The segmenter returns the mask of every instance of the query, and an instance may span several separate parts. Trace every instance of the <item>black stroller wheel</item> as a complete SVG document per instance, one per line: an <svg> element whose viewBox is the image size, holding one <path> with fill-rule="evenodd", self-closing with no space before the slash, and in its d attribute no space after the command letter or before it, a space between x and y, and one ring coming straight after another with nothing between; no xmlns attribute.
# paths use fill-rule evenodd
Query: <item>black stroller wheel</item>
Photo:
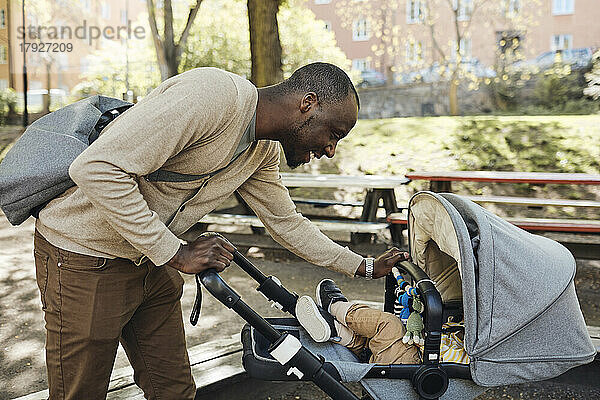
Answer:
<svg viewBox="0 0 600 400"><path fill-rule="evenodd" d="M412 379L414 387L420 398L428 400L438 399L440 397L445 393L448 387L448 377L445 371L436 366L430 366L424 365L417 370Z"/></svg>

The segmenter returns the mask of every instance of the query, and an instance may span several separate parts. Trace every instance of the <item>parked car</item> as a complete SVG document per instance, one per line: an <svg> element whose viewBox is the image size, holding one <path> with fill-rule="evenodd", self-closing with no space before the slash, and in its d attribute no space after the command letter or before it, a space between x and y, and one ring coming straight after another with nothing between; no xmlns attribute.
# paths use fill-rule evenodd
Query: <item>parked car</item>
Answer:
<svg viewBox="0 0 600 400"><path fill-rule="evenodd" d="M395 77L395 82L399 84L406 84L416 82L434 83L444 81L450 79L449 72L453 65L451 64L443 68L438 62L434 62L431 66L414 71L397 74ZM492 78L496 76L496 72L483 64L476 58L462 61L460 66L461 70L471 73L479 78Z"/></svg>
<svg viewBox="0 0 600 400"><path fill-rule="evenodd" d="M361 72L361 80L356 87L370 87L381 86L385 85L386 81L386 77L381 72L374 70L365 70Z"/></svg>
<svg viewBox="0 0 600 400"><path fill-rule="evenodd" d="M578 48L576 49L568 49L553 51L549 51L542 53L534 59L519 61L512 64L513 69L518 70L534 70L532 69L544 70L550 68L556 63L570 64L572 69L581 69L590 65L593 55L593 48Z"/></svg>

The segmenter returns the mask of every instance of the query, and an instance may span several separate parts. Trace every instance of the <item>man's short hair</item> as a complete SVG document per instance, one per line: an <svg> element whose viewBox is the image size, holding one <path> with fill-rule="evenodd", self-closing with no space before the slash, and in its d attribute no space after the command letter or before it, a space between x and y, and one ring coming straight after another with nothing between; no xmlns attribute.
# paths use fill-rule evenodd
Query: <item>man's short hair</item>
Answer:
<svg viewBox="0 0 600 400"><path fill-rule="evenodd" d="M345 100L351 91L354 94L358 108L360 109L359 95L349 77L341 68L329 63L319 62L315 62L304 66L296 70L289 78L278 85L284 94L293 93L299 93L316 92L319 103L328 104L339 102Z"/></svg>

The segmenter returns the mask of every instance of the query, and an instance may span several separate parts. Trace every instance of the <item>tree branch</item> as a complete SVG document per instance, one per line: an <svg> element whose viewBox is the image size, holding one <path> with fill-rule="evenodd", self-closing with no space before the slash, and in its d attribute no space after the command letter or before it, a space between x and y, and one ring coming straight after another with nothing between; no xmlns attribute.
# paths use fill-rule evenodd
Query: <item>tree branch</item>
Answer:
<svg viewBox="0 0 600 400"><path fill-rule="evenodd" d="M174 36L172 4L171 0L164 0L164 8L163 12L164 22L164 41L167 49L175 46Z"/></svg>
<svg viewBox="0 0 600 400"><path fill-rule="evenodd" d="M426 24L429 26L430 30L431 37L433 44L434 47L442 59L442 61L445 61L446 56L445 55L439 44L436 39L435 34L435 27L431 15L430 0L426 0L425 5L426 3Z"/></svg>
<svg viewBox="0 0 600 400"><path fill-rule="evenodd" d="M192 27L199 10L202 0L197 0L196 5L190 9L187 21L184 29L177 44L179 53L184 48L186 44Z"/></svg>
<svg viewBox="0 0 600 400"><path fill-rule="evenodd" d="M161 69L161 75L164 79L163 71L166 61L165 55L163 50L162 39L159 34L156 19L156 11L155 6L153 0L147 0L148 18L149 23L151 31L153 41L155 48L160 69Z"/></svg>

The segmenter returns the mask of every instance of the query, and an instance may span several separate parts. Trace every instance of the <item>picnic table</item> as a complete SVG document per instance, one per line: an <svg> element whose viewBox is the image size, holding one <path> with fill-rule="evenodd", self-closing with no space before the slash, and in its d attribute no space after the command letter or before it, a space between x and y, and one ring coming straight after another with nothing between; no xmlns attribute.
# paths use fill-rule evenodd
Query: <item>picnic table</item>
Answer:
<svg viewBox="0 0 600 400"><path fill-rule="evenodd" d="M559 184L586 185L600 185L600 174L572 173L518 172L498 171L436 171L430 172L416 171L407 173L406 177L412 180L425 180L430 182L430 190L434 192L452 192L451 183L455 181L463 181L497 183ZM561 242L567 247L578 257L583 258L600 259L600 221L596 219L585 220L546 218L507 218L508 221L524 229L538 233ZM490 203L510 205L519 205L536 208L547 206L564 207L585 207L595 209L600 209L600 202L592 200L548 199L525 197L495 196L464 196L470 200L479 203ZM388 215L388 222L395 224L406 224L406 216L398 214Z"/></svg>
<svg viewBox="0 0 600 400"><path fill-rule="evenodd" d="M378 221L377 214L379 208L383 208L386 215L401 211L396 199L394 189L411 181L404 177L391 177L368 175L356 176L329 174L281 173L282 183L289 188L351 188L364 190L365 194L363 200L355 202L318 199L292 198L298 204L306 204L319 208L337 205L357 207L362 207L361 216L357 219L331 217L312 219L324 232L349 232L353 243L363 243L369 241L372 236L388 229L389 225L386 221ZM218 213L211 213L200 220L201 224L231 225L250 226L255 233L262 233L264 229L261 222L254 216L252 211L239 195L235 195L243 210L239 213L239 206L223 210ZM393 242L401 242L402 227L392 226L390 230ZM384 205L380 207L380 199Z"/></svg>
<svg viewBox="0 0 600 400"><path fill-rule="evenodd" d="M354 188L363 189L365 192L363 203L359 205L363 208L359 221L363 223L371 222L376 224L380 199L382 199L384 208L386 215L402 211L398 206L395 194L394 189L411 181L405 177L396 177L369 175L352 176L348 175L324 174L319 175L300 173L281 173L283 183L289 188L309 187L312 188ZM400 243L402 240L402 231L401 227L391 226L390 230L393 242ZM295 199L296 202L302 203L302 202L318 206L318 201L299 199ZM368 234L357 232L353 232L358 241L367 236Z"/></svg>
<svg viewBox="0 0 600 400"><path fill-rule="evenodd" d="M425 180L430 181L430 187L433 192L451 192L451 181L467 181L497 183L519 183L542 184L579 184L600 185L600 175L580 173L561 173L527 172L491 171L440 171L428 172L417 171L407 173L405 176L411 180Z"/></svg>
<svg viewBox="0 0 600 400"><path fill-rule="evenodd" d="M292 188L308 187L313 188L355 188L364 189L366 193L362 205L362 213L360 221L366 222L368 221L372 222L376 221L376 216L379 205L379 199L383 199L383 206L387 214L399 211L394 190L394 189L411 181L404 177L392 177L369 175L356 176L327 174L319 174L319 175L300 173L281 173L282 180L285 186Z"/></svg>

